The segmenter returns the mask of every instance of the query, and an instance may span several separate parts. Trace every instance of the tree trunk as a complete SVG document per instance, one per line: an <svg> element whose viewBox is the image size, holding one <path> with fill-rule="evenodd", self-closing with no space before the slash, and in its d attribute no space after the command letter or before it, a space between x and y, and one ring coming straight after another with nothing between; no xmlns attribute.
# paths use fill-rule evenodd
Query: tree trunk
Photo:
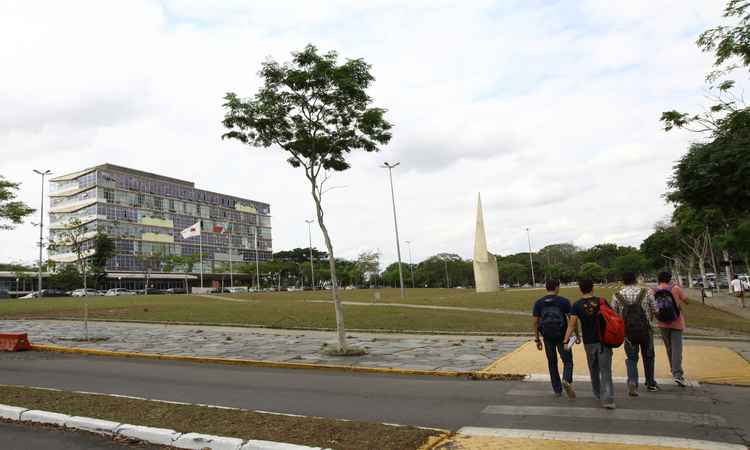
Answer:
<svg viewBox="0 0 750 450"><path fill-rule="evenodd" d="M705 259L703 258L699 258L699 269L701 274L701 278L703 283L704 288L708 287L707 286L707 280L705 268Z"/></svg>
<svg viewBox="0 0 750 450"><path fill-rule="evenodd" d="M727 279L728 287L726 292L731 293L731 288L730 284L732 279L731 275L730 258L729 252L726 249L721 251L725 262L725 272ZM717 288L719 284L718 273L717 276Z"/></svg>
<svg viewBox="0 0 750 450"><path fill-rule="evenodd" d="M693 289L693 271L695 263L695 260L692 256L689 261L688 270L688 286Z"/></svg>
<svg viewBox="0 0 750 450"><path fill-rule="evenodd" d="M328 253L331 282L331 288L335 311L338 347L338 351L343 351L346 347L346 339L344 325L344 319L343 308L339 297L338 288L338 283L336 271L335 260L332 243L327 228L324 223L324 215L321 202L321 198L317 187L315 177L309 178L312 185L312 195L316 206L316 210L319 226L323 234L325 243Z"/></svg>

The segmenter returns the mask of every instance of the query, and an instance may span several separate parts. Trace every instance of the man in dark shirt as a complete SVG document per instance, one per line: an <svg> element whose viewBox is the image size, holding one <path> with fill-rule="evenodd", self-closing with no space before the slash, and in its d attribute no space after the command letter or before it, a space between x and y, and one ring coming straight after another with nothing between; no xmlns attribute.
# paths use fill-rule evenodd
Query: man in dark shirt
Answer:
<svg viewBox="0 0 750 450"><path fill-rule="evenodd" d="M559 295L559 280L548 280L546 285L547 294L535 302L533 309L533 324L536 346L540 351L544 348L548 363L551 384L556 396L560 397L564 387L567 396L575 399L575 392L572 386L573 364L572 350L567 349L563 340L571 308L569 301ZM561 381L559 372L557 356L558 352L563 363L563 380ZM543 347L540 335L543 337Z"/></svg>
<svg viewBox="0 0 750 450"><path fill-rule="evenodd" d="M583 297L573 305L567 331L565 337L566 342L577 329L577 325L580 320L583 341L587 359L594 396L601 401L604 408L615 409L614 396L614 391L612 379L612 349L600 343L597 330L597 322L599 318L599 301L606 301L593 295L593 281L589 279L579 280L579 287Z"/></svg>

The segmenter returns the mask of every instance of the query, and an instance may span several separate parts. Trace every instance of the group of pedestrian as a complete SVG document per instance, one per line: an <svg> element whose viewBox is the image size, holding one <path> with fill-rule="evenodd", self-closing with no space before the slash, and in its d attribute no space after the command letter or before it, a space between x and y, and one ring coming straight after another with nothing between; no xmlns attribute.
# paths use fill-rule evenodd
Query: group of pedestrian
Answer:
<svg viewBox="0 0 750 450"><path fill-rule="evenodd" d="M685 387L686 383L682 367L682 335L685 325L683 307L689 302L681 288L673 283L671 272L660 272L656 288L639 287L635 273L624 273L622 279L623 287L614 294L610 302L594 294L594 282L589 279L580 280L578 284L582 297L573 304L559 294L560 281L550 279L546 284L547 294L535 302L533 309L533 325L537 350L545 350L552 387L556 396L562 396L563 391L571 399L576 396L573 386L573 347L582 341L589 370L593 393L605 409L615 409L612 369L613 348L624 345L626 357L628 396L638 397L639 380L638 371L639 354L642 360L646 389L651 392L660 390L655 378L654 332L658 329L665 347L673 379L678 386ZM563 374L561 379L558 366L560 359L563 365Z"/></svg>

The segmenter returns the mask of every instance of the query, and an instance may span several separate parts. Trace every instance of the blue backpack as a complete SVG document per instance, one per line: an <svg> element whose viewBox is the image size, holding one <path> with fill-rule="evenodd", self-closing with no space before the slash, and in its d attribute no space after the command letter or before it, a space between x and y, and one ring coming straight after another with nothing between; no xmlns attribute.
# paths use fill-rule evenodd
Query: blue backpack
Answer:
<svg viewBox="0 0 750 450"><path fill-rule="evenodd" d="M564 337L567 325L565 317L556 299L554 298L549 298L545 300L541 309L540 322L539 328L544 338L553 341L562 341Z"/></svg>
<svg viewBox="0 0 750 450"><path fill-rule="evenodd" d="M673 322L679 318L680 312L675 299L671 291L673 287L657 289L654 296L656 306L656 317L660 322L667 323Z"/></svg>

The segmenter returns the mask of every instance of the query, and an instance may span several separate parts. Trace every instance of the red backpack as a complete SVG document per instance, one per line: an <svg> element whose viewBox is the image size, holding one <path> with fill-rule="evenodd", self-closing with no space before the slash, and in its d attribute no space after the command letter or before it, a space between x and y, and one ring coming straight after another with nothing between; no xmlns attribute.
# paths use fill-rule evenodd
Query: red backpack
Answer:
<svg viewBox="0 0 750 450"><path fill-rule="evenodd" d="M625 327L623 319L609 307L603 298L599 298L599 310L597 314L597 333L599 340L602 344L612 348L616 348L623 344L625 337Z"/></svg>

